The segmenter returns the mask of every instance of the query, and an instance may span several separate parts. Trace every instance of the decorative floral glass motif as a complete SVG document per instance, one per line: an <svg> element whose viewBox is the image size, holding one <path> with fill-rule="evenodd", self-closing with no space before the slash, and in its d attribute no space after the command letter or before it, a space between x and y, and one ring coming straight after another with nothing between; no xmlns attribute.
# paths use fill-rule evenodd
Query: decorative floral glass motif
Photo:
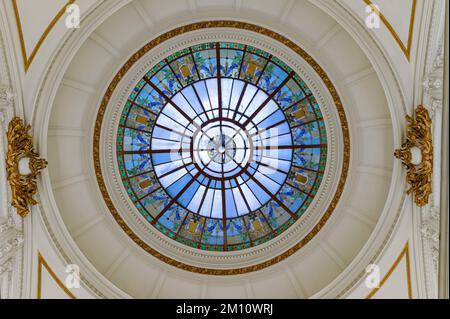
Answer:
<svg viewBox="0 0 450 319"><path fill-rule="evenodd" d="M205 250L225 251L245 249L264 243L280 234L302 216L314 198L322 181L326 164L327 140L325 125L318 104L305 82L289 67L279 59L264 51L251 46L237 43L222 42L200 44L178 51L155 65L136 85L124 106L117 135L118 164L123 182L128 194L141 214L150 224L169 237L183 244Z"/></svg>

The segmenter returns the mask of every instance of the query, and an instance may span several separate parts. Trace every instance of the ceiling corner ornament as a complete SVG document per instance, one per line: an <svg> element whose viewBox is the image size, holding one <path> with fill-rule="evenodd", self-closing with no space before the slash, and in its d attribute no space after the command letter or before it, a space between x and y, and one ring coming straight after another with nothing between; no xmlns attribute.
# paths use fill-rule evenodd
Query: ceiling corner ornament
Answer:
<svg viewBox="0 0 450 319"><path fill-rule="evenodd" d="M406 115L407 123L407 133L406 140L400 149L395 150L394 156L401 160L407 169L406 179L410 187L407 191L408 194L414 193L414 202L420 207L427 205L432 189L433 151L431 127L432 123L431 119L427 110L424 106L420 105L415 109L415 119L410 116Z"/></svg>
<svg viewBox="0 0 450 319"><path fill-rule="evenodd" d="M7 171L8 177L7 177L12 193L12 206L16 208L19 215L23 218L27 216L29 212L29 206L37 204L36 200L32 198L37 192L37 187L36 178L40 171L44 169L48 164L46 160L39 158L39 154L34 151L32 138L28 132L32 127L29 125L24 125L23 120L18 117L14 117L9 124L7 134L8 147L6 159Z"/></svg>

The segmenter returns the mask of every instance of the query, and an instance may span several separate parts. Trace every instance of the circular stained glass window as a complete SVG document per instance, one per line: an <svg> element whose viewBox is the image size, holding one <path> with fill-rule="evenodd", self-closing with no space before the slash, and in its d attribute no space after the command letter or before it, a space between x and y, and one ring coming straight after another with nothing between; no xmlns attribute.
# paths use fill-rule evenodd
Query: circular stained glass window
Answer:
<svg viewBox="0 0 450 319"><path fill-rule="evenodd" d="M325 126L318 104L304 81L288 66L275 56L254 47L237 43L222 42L196 45L175 53L157 64L137 84L125 105L118 130L117 145L118 163L124 185L132 201L145 219L164 234L184 244L201 249L223 251L244 249L266 242L281 233L301 217L314 198L322 180L326 163L327 141Z"/></svg>

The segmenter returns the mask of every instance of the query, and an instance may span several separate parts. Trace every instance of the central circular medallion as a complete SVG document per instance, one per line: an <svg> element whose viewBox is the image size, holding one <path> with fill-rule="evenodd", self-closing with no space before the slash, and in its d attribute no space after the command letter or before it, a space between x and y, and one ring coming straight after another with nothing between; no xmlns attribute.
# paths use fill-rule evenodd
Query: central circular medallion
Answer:
<svg viewBox="0 0 450 319"><path fill-rule="evenodd" d="M192 150L196 161L200 160L206 167L211 169L215 164L224 165L220 169L220 177L226 177L230 171L238 166L245 166L244 160L248 162L250 149L250 142L245 136L244 130L242 128L236 127L231 122L225 121L217 121L215 125L211 125L207 130L201 130L198 135L197 141L194 141L194 149Z"/></svg>
<svg viewBox="0 0 450 319"><path fill-rule="evenodd" d="M201 170L211 178L216 179L226 178L227 179L240 173L248 166L248 163L252 157L253 149L253 144L247 133L246 129L237 122L226 119L221 119L209 121L194 133L194 138L192 152L194 161L197 166L197 168Z"/></svg>
<svg viewBox="0 0 450 319"><path fill-rule="evenodd" d="M211 138L207 135L206 137L209 141L207 142L208 146L207 146L206 150L211 161L220 164L225 164L231 161L235 161L236 149L236 144L233 137L221 134ZM197 150L198 156L205 150Z"/></svg>

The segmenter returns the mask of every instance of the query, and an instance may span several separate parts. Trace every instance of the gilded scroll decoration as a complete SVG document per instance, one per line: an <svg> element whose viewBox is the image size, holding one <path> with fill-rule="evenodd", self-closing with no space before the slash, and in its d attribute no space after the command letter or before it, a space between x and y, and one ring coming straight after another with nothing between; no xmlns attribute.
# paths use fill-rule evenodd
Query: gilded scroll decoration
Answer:
<svg viewBox="0 0 450 319"><path fill-rule="evenodd" d="M422 106L418 106L415 111L415 119L407 115L407 133L406 140L400 149L395 150L394 155L403 162L407 169L406 179L410 187L407 191L408 194L414 193L414 202L420 207L427 205L432 189L433 151L431 127L431 119L426 108Z"/></svg>
<svg viewBox="0 0 450 319"><path fill-rule="evenodd" d="M32 197L37 193L37 185L36 178L40 171L47 167L47 160L39 158L39 154L34 151L32 138L28 132L32 126L23 124L23 120L18 117L14 117L9 124L7 134L8 147L7 152L6 161L8 180L12 193L12 206L16 208L18 214L22 217L26 217L29 212L29 206L37 204L36 200Z"/></svg>

